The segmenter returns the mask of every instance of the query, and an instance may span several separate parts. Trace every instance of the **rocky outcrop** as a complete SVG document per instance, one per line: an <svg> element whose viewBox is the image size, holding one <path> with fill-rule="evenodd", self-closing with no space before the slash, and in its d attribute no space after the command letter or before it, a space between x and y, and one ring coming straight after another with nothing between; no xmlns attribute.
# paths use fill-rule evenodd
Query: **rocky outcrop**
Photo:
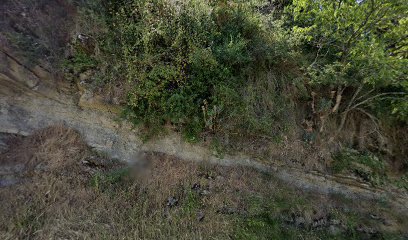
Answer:
<svg viewBox="0 0 408 240"><path fill-rule="evenodd" d="M81 108L77 105L79 96L75 95L70 95L64 88L64 84L60 84L52 81L50 73L45 72L40 69L30 69L21 64L9 54L1 52L0 87L0 132L11 133L23 135L29 134L35 130L41 128L54 124L63 122L70 127L77 129L91 146L114 157L128 161L132 161L132 155L140 148L141 142L135 135L131 127L114 120L116 116L108 112L97 111Z"/></svg>

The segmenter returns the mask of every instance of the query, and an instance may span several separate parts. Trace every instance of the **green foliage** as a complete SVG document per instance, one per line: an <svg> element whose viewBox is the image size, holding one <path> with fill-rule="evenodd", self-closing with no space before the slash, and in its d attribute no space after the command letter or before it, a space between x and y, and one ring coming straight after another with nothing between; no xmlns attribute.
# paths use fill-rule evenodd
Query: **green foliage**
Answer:
<svg viewBox="0 0 408 240"><path fill-rule="evenodd" d="M127 0L125 1L102 1L105 11L98 11L90 3L88 18L95 18L99 27L108 31L94 31L100 53L92 56L98 63L102 73L110 79L102 81L107 84L125 80L129 88L125 116L136 124L142 123L153 129L168 123L178 127L190 141L197 141L197 136L204 131L226 134L243 130L254 135L275 135L282 131L274 122L287 116L284 111L288 103L280 88L284 77L289 75L290 71L280 72L278 64L293 61L295 41L288 31L283 29L283 22L273 18L271 14L264 15L257 10L263 5L262 1L208 1L195 0L172 2L161 0ZM82 68L82 62L76 61L77 68ZM103 66L105 62L110 62L109 66Z"/></svg>
<svg viewBox="0 0 408 240"><path fill-rule="evenodd" d="M77 74L96 67L97 65L97 61L93 58L84 52L77 52L77 53L72 59L66 60L63 62L63 66L71 70L73 74Z"/></svg>
<svg viewBox="0 0 408 240"><path fill-rule="evenodd" d="M185 199L185 201L182 206L183 212L187 214L191 214L196 213L196 211L202 206L200 198L197 192L194 192L194 191L190 189L187 193Z"/></svg>
<svg viewBox="0 0 408 240"><path fill-rule="evenodd" d="M408 173L406 173L403 175L398 179L394 181L394 184L398 187L402 189L404 189L408 191Z"/></svg>
<svg viewBox="0 0 408 240"><path fill-rule="evenodd" d="M236 227L234 234L234 239L324 239L361 239L361 235L355 230L361 222L363 217L355 212L349 212L346 214L340 214L332 210L329 215L335 219L343 221L347 227L347 231L341 231L337 233L330 232L328 228L316 228L314 229L309 226L298 225L290 220L295 213L304 213L308 210L313 211L314 207L307 200L304 195L298 195L294 198L290 198L294 193L280 189L273 198L270 194L264 195L251 195L245 199L247 213L243 215L238 216ZM341 199L341 201L346 201L346 199ZM341 195L340 197L345 197Z"/></svg>
<svg viewBox="0 0 408 240"><path fill-rule="evenodd" d="M292 228L286 228L282 226L283 224L279 219L273 218L265 212L263 215L256 216L249 218L245 219L239 229L236 233L234 237L237 239L295 239L297 234L299 234L299 230Z"/></svg>
<svg viewBox="0 0 408 240"><path fill-rule="evenodd" d="M334 155L334 161L332 165L332 170L336 173L340 173L349 172L353 173L374 185L382 184L387 180L386 171L386 167L384 162L376 156L370 153L361 153L357 151L350 149L346 149Z"/></svg>
<svg viewBox="0 0 408 240"><path fill-rule="evenodd" d="M102 192L121 183L122 183L129 177L130 173L130 168L122 168L120 169L112 170L112 171L105 173L99 172L94 175L91 179L91 186L92 186L98 191L102 191Z"/></svg>
<svg viewBox="0 0 408 240"><path fill-rule="evenodd" d="M407 53L407 44L406 37L408 33L407 18L408 5L403 0L374 0L370 1L340 0L333 1L325 0L312 1L308 0L294 0L292 5L286 9L293 18L293 32L305 34L306 52L311 53L310 65L304 67L314 85L343 89L347 88L356 92L357 98L353 99L351 95L344 99L345 105L352 104L355 99L362 97L373 99L385 92L397 92L406 94L408 89L407 68L408 64ZM407 118L404 103L406 99L403 94L395 96L396 100L387 106L388 114L392 113L402 120ZM370 107L366 104L366 110Z"/></svg>
<svg viewBox="0 0 408 240"><path fill-rule="evenodd" d="M354 111L378 123L377 118L386 121L392 116L393 120L406 123L408 119L407 92L408 87L407 32L407 5L401 0L343 1L313 0L272 1L271 6L265 1L218 0L214 1L195 0L177 1L153 0L94 0L85 3L81 13L84 17L78 24L95 42L95 52L82 52L78 48L69 68L79 72L90 68L96 70L92 79L103 86L124 86L121 99L126 99L124 115L135 124L144 124L150 131L148 136L162 132L162 125L172 125L191 142L200 141L200 134L214 134L222 143L237 138L245 139L254 138L279 139L281 134L295 123L295 103L309 99L311 92L322 93L317 103L318 113L336 115L342 128L349 112ZM336 103L335 93L343 97Z"/></svg>
<svg viewBox="0 0 408 240"><path fill-rule="evenodd" d="M120 86L125 81L126 67L122 58L121 47L121 41L113 23L114 18L113 13L115 5L121 3L118 1L113 2L105 0L93 0L91 1L78 1L78 12L79 16L76 23L79 33L87 38L83 43L76 35L72 45L73 55L68 57L63 63L62 67L66 73L66 77L74 80L78 79L79 74L87 70L94 70L90 80L94 82L90 82L93 86L110 88L119 82Z"/></svg>
<svg viewBox="0 0 408 240"><path fill-rule="evenodd" d="M408 95L405 95L405 96L398 99L394 99L391 103L392 107L392 114L399 120L403 122L408 123ZM407 88L408 90L408 87Z"/></svg>

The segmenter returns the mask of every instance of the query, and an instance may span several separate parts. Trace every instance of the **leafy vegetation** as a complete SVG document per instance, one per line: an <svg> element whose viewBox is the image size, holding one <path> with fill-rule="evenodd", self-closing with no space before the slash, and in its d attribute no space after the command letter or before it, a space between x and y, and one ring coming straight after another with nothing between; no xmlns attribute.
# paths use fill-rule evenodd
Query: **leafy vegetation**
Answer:
<svg viewBox="0 0 408 240"><path fill-rule="evenodd" d="M369 122L378 138L383 138L385 129L406 129L408 116L407 107L407 14L408 8L403 0L371 0L363 1L347 0L239 1L218 0L214 1L193 0L179 1L151 0L94 0L83 4L82 17L79 24L92 43L90 52L77 47L69 65L73 72L93 70L92 83L109 88L120 88L125 117L136 124L142 123L153 133L161 133L161 126L168 125L183 132L187 139L195 142L208 135L215 136L221 144L234 142L238 139L265 139L274 141L295 130L302 121L312 123L305 129L310 143L336 139L354 121ZM373 151L385 152L378 143ZM81 47L86 44L76 41ZM91 27L88 22L96 22Z"/></svg>
<svg viewBox="0 0 408 240"><path fill-rule="evenodd" d="M297 151L296 160L317 149L312 144L319 142L338 143L331 167L334 173L352 173L376 186L388 182L386 161L376 156L406 151L408 120L408 41L408 5L402 0L185 0L179 1L157 0L70 0L57 2L67 6L73 2L78 5L77 27L81 32L70 45L72 53L62 64L68 78L95 87L118 90L120 100L112 101L123 105L125 117L135 124L143 124L153 133L160 133L164 124L182 132L187 139L194 142L209 136L214 137L209 145L218 157L223 157L226 144L240 140L253 143L260 139L261 149L265 142L288 143L284 148L299 139L297 125L305 124L303 146L311 147L309 152ZM393 199L384 198L379 201L346 201L337 196L313 194L289 187L270 176L248 168L208 166L180 162L167 156L150 154L153 167L142 173L139 169L103 165L103 156L93 156L78 134L60 126L42 131L20 141L0 158L25 167L20 174L26 180L13 187L0 189L0 198L6 200L0 207L0 237L7 239L17 238L154 239L229 239L359 239L363 238L396 239L407 233L407 218ZM77 13L75 9L67 7L56 13L48 1L28 1L15 1L25 8L5 11L16 33L6 37L29 63L27 69L48 60L55 68L64 52L68 31L54 31L54 27L63 29ZM353 125L360 126L352 129L355 142L342 144L339 135ZM394 152L380 148L389 144L383 135L386 128L393 130ZM407 173L393 182L397 187L408 190ZM373 144L360 145L361 138L369 142L373 132L378 135ZM362 136L360 127L368 122L369 134ZM297 136L288 140L286 133L294 128ZM292 154L271 154L290 159ZM356 151L341 146L354 146L362 151ZM405 165L401 169L408 166L406 155L402 154Z"/></svg>
<svg viewBox="0 0 408 240"><path fill-rule="evenodd" d="M267 99L258 99L257 93L261 87L273 91L275 83L269 83L266 74L274 64L289 58L289 52L277 47L287 45L284 32L277 22L257 12L255 2L242 2L232 3L219 1L209 4L202 1L186 1L177 5L164 1L130 1L131 8L120 6L117 11L118 15L115 19L122 40L124 61L128 70L127 78L133 85L133 89L128 93L127 116L136 123L142 122L151 125L162 125L168 122L184 128L195 136L204 130L213 132L226 131L231 127L245 131L271 134L273 127L273 120L279 117L285 103L279 103L279 94L273 94ZM268 107L257 101L271 101Z"/></svg>
<svg viewBox="0 0 408 240"><path fill-rule="evenodd" d="M332 166L332 170L336 173L344 173L348 171L363 179L364 180L369 182L374 185L378 185L383 183L387 180L386 171L386 164L380 159L376 156L372 154L368 153L360 153L357 151L350 149L346 149L334 155L334 162Z"/></svg>
<svg viewBox="0 0 408 240"><path fill-rule="evenodd" d="M187 136L192 139L204 131L214 133L231 133L269 135L279 134L285 128L275 124L284 120L288 115L287 109L290 103L282 91L291 73L280 68L283 63L289 64L296 55L294 48L296 42L287 30L283 30L283 22L268 15L261 14L258 10L262 4L256 1L229 2L225 1L216 1L209 3L202 1L183 1L179 3L171 3L163 0L149 1L128 1L124 3L104 2L109 12L103 16L110 25L109 33L100 37L105 39L99 44L102 54L113 53L117 59L113 59L117 69L123 69L123 75L129 85L125 115L135 123L144 123L152 128L170 123L185 131ZM112 51L110 42L114 42L120 46ZM122 81L116 77L113 81Z"/></svg>
<svg viewBox="0 0 408 240"><path fill-rule="evenodd" d="M408 61L407 56L407 14L408 8L404 1L392 0L357 1L353 0L328 1L324 0L317 1L295 0L289 8L293 17L293 31L304 34L307 48L305 52L311 54L310 65L303 66L311 83L320 87L326 87L335 91L336 97L331 96L332 104L331 113L341 112L341 123L338 130L342 130L348 114L352 111L357 111L367 116L375 121L374 113L386 109L387 114L393 114L403 122L407 115L406 109L407 83L408 85L407 72ZM388 101L389 97L393 101Z"/></svg>
<svg viewBox="0 0 408 240"><path fill-rule="evenodd" d="M401 176L399 179L395 180L394 179L394 184L398 187L402 189L408 190L408 175L406 172L405 175Z"/></svg>
<svg viewBox="0 0 408 240"><path fill-rule="evenodd" d="M107 173L98 173L93 176L91 180L91 186L95 188L96 190L101 191L109 190L110 189L116 185L120 183L125 181L126 178L129 178L130 173L130 169L128 168L122 168L120 169L116 169L111 171Z"/></svg>

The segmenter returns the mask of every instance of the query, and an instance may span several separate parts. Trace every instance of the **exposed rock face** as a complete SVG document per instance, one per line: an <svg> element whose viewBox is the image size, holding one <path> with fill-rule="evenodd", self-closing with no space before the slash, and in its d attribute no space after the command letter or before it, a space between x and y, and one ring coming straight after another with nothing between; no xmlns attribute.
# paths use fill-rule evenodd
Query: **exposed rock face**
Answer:
<svg viewBox="0 0 408 240"><path fill-rule="evenodd" d="M114 107L106 105L86 91L80 96L76 90L70 88L67 83L55 81L49 73L39 67L31 69L25 66L10 54L1 50L0 59L0 132L23 135L27 135L38 129L62 122L68 126L78 130L84 137L86 142L97 150L105 153L112 157L127 161L134 161L139 151L144 150L150 150L172 154L193 160L200 160L209 156L208 151L203 148L186 143L178 136L174 134L155 142L144 144L137 135L137 129L133 129L131 125L118 119L118 115L113 111Z"/></svg>
<svg viewBox="0 0 408 240"><path fill-rule="evenodd" d="M125 126L119 123L114 120L114 115L108 112L95 111L88 109L82 109L77 106L78 96L71 96L60 90L58 84L47 79L50 75L44 72L40 74L47 78L39 79L40 73L25 67L10 56L1 51L0 87L0 132L20 134L25 135L30 134L33 130L45 127L54 124L63 122L69 126L78 130L84 137L87 142L93 147L108 154L113 157L129 161L132 160L132 156L140 147L141 141L136 138L129 126Z"/></svg>

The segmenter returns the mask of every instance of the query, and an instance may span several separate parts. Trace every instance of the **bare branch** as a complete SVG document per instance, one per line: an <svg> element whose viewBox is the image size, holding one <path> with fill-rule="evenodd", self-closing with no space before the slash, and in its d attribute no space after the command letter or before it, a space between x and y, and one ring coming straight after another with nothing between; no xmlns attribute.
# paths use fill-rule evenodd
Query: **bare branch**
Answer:
<svg viewBox="0 0 408 240"><path fill-rule="evenodd" d="M342 98L342 94L345 88L342 89L341 86L338 86L336 100L335 106L332 109L332 113L336 113L338 110L340 106Z"/></svg>
<svg viewBox="0 0 408 240"><path fill-rule="evenodd" d="M355 99L355 100L359 100L364 98L371 94L371 93L375 91L374 87L373 89L372 89L363 95Z"/></svg>
<svg viewBox="0 0 408 240"><path fill-rule="evenodd" d="M363 84L361 85L360 85L354 94L347 107L346 110L349 109L354 102L356 98L363 88Z"/></svg>
<svg viewBox="0 0 408 240"><path fill-rule="evenodd" d="M380 129L379 122L378 118L377 118L363 109L361 108L357 108L354 110L357 110L361 112L370 118L370 119L373 123L375 127L375 131L381 138L385 138L384 137L381 133Z"/></svg>
<svg viewBox="0 0 408 240"><path fill-rule="evenodd" d="M346 113L353 109L358 107L371 101L375 99L376 98L383 96L392 95L404 95L408 93L402 92L390 92L388 93L381 93L366 99L365 100L360 102L361 103L355 104L355 105L344 112L342 113Z"/></svg>

